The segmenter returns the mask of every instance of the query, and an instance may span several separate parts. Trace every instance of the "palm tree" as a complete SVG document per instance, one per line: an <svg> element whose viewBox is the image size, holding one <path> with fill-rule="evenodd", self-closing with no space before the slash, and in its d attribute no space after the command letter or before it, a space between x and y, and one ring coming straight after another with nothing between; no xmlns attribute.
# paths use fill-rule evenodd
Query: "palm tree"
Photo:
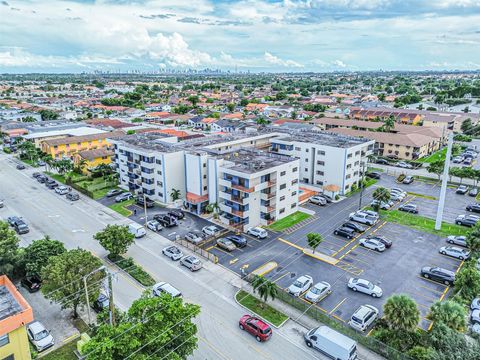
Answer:
<svg viewBox="0 0 480 360"><path fill-rule="evenodd" d="M51 155L49 154L43 154L41 158L45 163L46 168L52 168L52 167L55 162L55 161Z"/></svg>
<svg viewBox="0 0 480 360"><path fill-rule="evenodd" d="M454 330L460 331L464 331L466 327L466 315L464 307L460 304L452 300L448 300L443 302L439 301L435 302L430 308L430 312L427 317L434 322L442 323L450 328Z"/></svg>
<svg viewBox="0 0 480 360"><path fill-rule="evenodd" d="M84 169L88 162L86 159L82 158L77 162L75 169L75 172L82 174Z"/></svg>
<svg viewBox="0 0 480 360"><path fill-rule="evenodd" d="M181 193L181 191L177 189L172 188L170 195L173 202L179 199L180 199Z"/></svg>
<svg viewBox="0 0 480 360"><path fill-rule="evenodd" d="M257 291L261 299L266 303L269 297L274 301L277 296L277 285L274 283L263 277L264 276L255 275L252 284L255 293Z"/></svg>
<svg viewBox="0 0 480 360"><path fill-rule="evenodd" d="M394 130L395 124L395 119L393 115L391 115L386 119L385 118L384 123L382 127L384 132L390 132L393 128Z"/></svg>
<svg viewBox="0 0 480 360"><path fill-rule="evenodd" d="M383 317L384 319L392 330L415 331L416 328L420 319L420 313L414 300L408 296L403 294L400 294L389 297L383 307Z"/></svg>
<svg viewBox="0 0 480 360"><path fill-rule="evenodd" d="M376 211L378 211L381 203L387 203L390 199L390 194L389 190L383 187L378 187L373 193L373 197L376 201L373 206Z"/></svg>
<svg viewBox="0 0 480 360"><path fill-rule="evenodd" d="M315 249L320 245L323 240L322 236L320 234L316 233L308 233L307 236L307 241L308 245L312 248L312 252L315 253Z"/></svg>

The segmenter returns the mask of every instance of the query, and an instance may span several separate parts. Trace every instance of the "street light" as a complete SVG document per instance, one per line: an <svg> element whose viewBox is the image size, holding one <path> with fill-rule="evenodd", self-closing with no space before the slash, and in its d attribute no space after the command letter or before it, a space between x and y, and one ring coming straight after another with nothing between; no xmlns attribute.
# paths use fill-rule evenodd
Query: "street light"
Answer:
<svg viewBox="0 0 480 360"><path fill-rule="evenodd" d="M99 271L105 270L107 268L103 265L89 273L84 276L83 275L83 279L84 285L86 298L87 304L88 323L90 326L91 320L90 307L88 290L87 283L87 278L91 275Z"/></svg>

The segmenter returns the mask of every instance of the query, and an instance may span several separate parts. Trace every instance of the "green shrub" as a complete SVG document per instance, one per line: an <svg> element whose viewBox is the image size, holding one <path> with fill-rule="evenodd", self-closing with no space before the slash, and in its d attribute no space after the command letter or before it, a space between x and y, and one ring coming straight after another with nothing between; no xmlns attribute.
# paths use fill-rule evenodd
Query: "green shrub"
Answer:
<svg viewBox="0 0 480 360"><path fill-rule="evenodd" d="M119 255L107 255L108 259L113 262L119 267L129 274L131 276L141 284L145 286L153 286L156 282L141 266L137 265L131 257L125 258Z"/></svg>
<svg viewBox="0 0 480 360"><path fill-rule="evenodd" d="M11 154L11 152L12 152L10 148L6 147L3 148L4 153Z"/></svg>
<svg viewBox="0 0 480 360"><path fill-rule="evenodd" d="M434 353L433 349L429 347L425 347L417 345L410 349L407 353L407 355L416 360L430 360L432 357Z"/></svg>

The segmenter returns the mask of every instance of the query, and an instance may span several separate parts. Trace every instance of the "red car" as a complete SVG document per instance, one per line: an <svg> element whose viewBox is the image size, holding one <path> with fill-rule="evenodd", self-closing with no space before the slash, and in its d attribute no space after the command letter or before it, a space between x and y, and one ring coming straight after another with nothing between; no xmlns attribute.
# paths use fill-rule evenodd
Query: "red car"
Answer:
<svg viewBox="0 0 480 360"><path fill-rule="evenodd" d="M258 342L266 341L272 336L272 331L269 325L261 320L255 317L248 315L244 315L239 322L239 326L241 330L245 330L255 337Z"/></svg>

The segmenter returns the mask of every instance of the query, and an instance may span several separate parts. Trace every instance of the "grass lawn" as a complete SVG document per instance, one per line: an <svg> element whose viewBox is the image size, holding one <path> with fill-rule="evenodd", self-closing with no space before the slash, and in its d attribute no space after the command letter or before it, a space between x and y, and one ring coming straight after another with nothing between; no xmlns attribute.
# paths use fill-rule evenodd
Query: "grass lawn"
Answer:
<svg viewBox="0 0 480 360"><path fill-rule="evenodd" d="M41 359L46 360L78 360L76 356L73 351L76 349L76 344L77 342L78 341L74 340L53 351L44 356L41 357Z"/></svg>
<svg viewBox="0 0 480 360"><path fill-rule="evenodd" d="M380 168L372 167L368 167L367 170L367 172L384 172L384 170Z"/></svg>
<svg viewBox="0 0 480 360"><path fill-rule="evenodd" d="M417 215L399 211L400 210L392 210L386 211L382 210L381 215L383 219L393 223L395 223L403 225L429 233L445 237L449 235L464 235L468 232L467 228L459 225L442 222L441 230L435 230L435 220Z"/></svg>
<svg viewBox="0 0 480 360"><path fill-rule="evenodd" d="M122 256L117 256L107 255L108 259L126 272L141 284L147 287L155 285L156 282L155 279L140 266L135 263L132 258L125 258Z"/></svg>
<svg viewBox="0 0 480 360"><path fill-rule="evenodd" d="M36 161L34 162L29 159L21 159L20 157L20 160L26 164L36 168L37 166L38 168L38 165Z"/></svg>
<svg viewBox="0 0 480 360"><path fill-rule="evenodd" d="M407 192L408 195L412 195L417 197L431 200L437 200L437 197L432 196L423 194L421 194L413 192Z"/></svg>
<svg viewBox="0 0 480 360"><path fill-rule="evenodd" d="M298 211L286 217L275 222L269 226L267 227L270 229L274 231L281 231L294 225L312 216L310 215L300 211Z"/></svg>
<svg viewBox="0 0 480 360"><path fill-rule="evenodd" d="M130 216L133 213L125 207L132 205L135 201L134 199L129 199L131 200L124 201L120 203L115 203L111 205L108 206L108 207L122 215L126 217Z"/></svg>
<svg viewBox="0 0 480 360"><path fill-rule="evenodd" d="M61 183L65 184L65 176L63 175L58 174L50 172L45 172L45 174L57 181Z"/></svg>
<svg viewBox="0 0 480 360"><path fill-rule="evenodd" d="M431 163L439 160L444 161L446 157L446 153L447 149L446 147L444 148L439 150L432 154L428 156L417 160L417 162L427 163Z"/></svg>
<svg viewBox="0 0 480 360"><path fill-rule="evenodd" d="M276 326L280 325L289 317L284 314L276 310L253 296L242 290L240 290L235 296L237 301L244 306L267 321Z"/></svg>

